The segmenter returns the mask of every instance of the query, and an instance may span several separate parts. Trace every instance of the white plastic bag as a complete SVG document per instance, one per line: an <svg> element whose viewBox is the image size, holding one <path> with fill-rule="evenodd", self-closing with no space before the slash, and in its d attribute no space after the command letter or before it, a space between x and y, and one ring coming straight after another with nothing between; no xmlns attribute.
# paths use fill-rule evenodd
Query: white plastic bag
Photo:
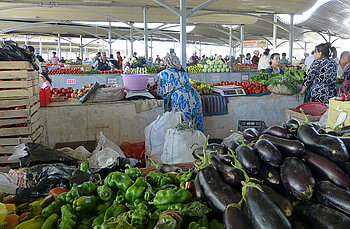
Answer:
<svg viewBox="0 0 350 229"><path fill-rule="evenodd" d="M0 172L0 191L1 189L4 193L15 194L16 190L16 188L18 188L17 184L19 180L18 177L10 175L9 174Z"/></svg>
<svg viewBox="0 0 350 229"><path fill-rule="evenodd" d="M27 156L28 154L26 145L23 143L20 144L15 147L14 148L14 152L8 159L9 161L13 160L16 160L23 157Z"/></svg>
<svg viewBox="0 0 350 229"><path fill-rule="evenodd" d="M93 152L93 154L106 148L108 148L112 149L117 152L120 156L125 158L125 156L123 152L118 145L117 145L111 141L107 139L104 135L102 131L101 131L98 137L98 142L96 148Z"/></svg>
<svg viewBox="0 0 350 229"><path fill-rule="evenodd" d="M165 137L167 130L171 128L175 128L181 121L181 112L166 112L161 116L159 115L156 120L149 125L145 128L145 152L147 157L151 157L153 161L157 163L161 163L161 156L162 156Z"/></svg>
<svg viewBox="0 0 350 229"><path fill-rule="evenodd" d="M192 151L190 148L193 144L197 143L199 146L203 146L207 137L200 131L196 130L185 130L169 129L166 134L165 139L164 147L163 149L163 153L161 157L161 162L167 164L172 164L188 162L192 162L195 160L192 155Z"/></svg>
<svg viewBox="0 0 350 229"><path fill-rule="evenodd" d="M56 150L63 152L68 155L77 159L81 161L86 161L92 155L85 147L81 146L80 146L73 150L72 148L68 147L62 148Z"/></svg>

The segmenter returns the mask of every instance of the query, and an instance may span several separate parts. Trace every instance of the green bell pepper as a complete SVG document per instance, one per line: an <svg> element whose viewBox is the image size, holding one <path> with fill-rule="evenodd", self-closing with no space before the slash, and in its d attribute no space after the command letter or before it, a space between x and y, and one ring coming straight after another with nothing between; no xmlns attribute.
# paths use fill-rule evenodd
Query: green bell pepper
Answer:
<svg viewBox="0 0 350 229"><path fill-rule="evenodd" d="M173 184L168 184L163 186L162 186L156 189L157 191L162 190L166 190L171 189L175 191L177 191L179 189L178 186L177 186Z"/></svg>
<svg viewBox="0 0 350 229"><path fill-rule="evenodd" d="M188 172L184 173L180 173L176 175L175 180L176 185L180 185L182 182L186 182L191 181L192 178L194 173L192 172Z"/></svg>
<svg viewBox="0 0 350 229"><path fill-rule="evenodd" d="M113 204L113 205L109 207L106 211L104 215L104 221L106 221L110 218L113 217L117 218L120 214L127 211L127 209L125 205L121 204L117 205L119 204Z"/></svg>
<svg viewBox="0 0 350 229"><path fill-rule="evenodd" d="M185 203L191 201L193 196L192 197L192 193L189 190L185 189L179 189L176 193L176 198L175 203Z"/></svg>
<svg viewBox="0 0 350 229"><path fill-rule="evenodd" d="M170 190L161 190L157 192L155 197L152 202L149 203L156 205L157 208L163 210L167 210L170 205L175 204L184 203L188 202L192 199L192 195L189 191L185 189L181 189L176 192L174 190L168 189Z"/></svg>
<svg viewBox="0 0 350 229"><path fill-rule="evenodd" d="M56 213L53 214L46 219L44 223L41 227L41 229L55 229L57 226L57 222L59 218L58 214L54 214Z"/></svg>
<svg viewBox="0 0 350 229"><path fill-rule="evenodd" d="M216 219L212 220L209 224L209 229L225 229L225 227L223 223L218 221L219 220Z"/></svg>
<svg viewBox="0 0 350 229"><path fill-rule="evenodd" d="M112 198L113 194L113 191L106 185L102 185L104 186L99 186L97 189L98 196L99 196L102 201L108 201Z"/></svg>
<svg viewBox="0 0 350 229"><path fill-rule="evenodd" d="M195 222L191 222L188 227L187 229L209 229L209 228L205 226L201 226L199 223Z"/></svg>
<svg viewBox="0 0 350 229"><path fill-rule="evenodd" d="M180 203L176 203L178 204L172 204L166 209L171 210L175 210L182 211L184 208L184 204Z"/></svg>
<svg viewBox="0 0 350 229"><path fill-rule="evenodd" d="M110 201L104 203L97 206L97 212L99 215L103 213L104 214L107 209L114 203L110 200Z"/></svg>
<svg viewBox="0 0 350 229"><path fill-rule="evenodd" d="M104 219L104 213L100 214L93 220L91 228L94 228L95 226L99 226L103 223Z"/></svg>
<svg viewBox="0 0 350 229"><path fill-rule="evenodd" d="M73 210L70 204L66 204L61 207L61 220L58 226L58 229L71 229L76 228L77 224L77 216L75 215Z"/></svg>
<svg viewBox="0 0 350 229"><path fill-rule="evenodd" d="M85 218L81 220L79 225L78 228L79 229L90 229L92 224L92 223L96 217L93 217L89 218Z"/></svg>
<svg viewBox="0 0 350 229"><path fill-rule="evenodd" d="M65 193L62 193L49 205L42 210L42 214L44 217L48 217L53 214L57 214L59 213L62 206L66 204L66 198L67 192L63 192Z"/></svg>
<svg viewBox="0 0 350 229"><path fill-rule="evenodd" d="M26 221L22 222L15 227L17 229L40 229L44 223L44 218L39 216L37 216L33 218Z"/></svg>
<svg viewBox="0 0 350 229"><path fill-rule="evenodd" d="M80 165L80 170L86 173L91 174L91 167L89 162L82 162Z"/></svg>
<svg viewBox="0 0 350 229"><path fill-rule="evenodd" d="M68 203L74 203L72 202L82 196L89 196L94 195L97 189L95 184L93 182L89 181L90 182L85 182L79 185L74 185L68 193L67 192L66 201Z"/></svg>
<svg viewBox="0 0 350 229"><path fill-rule="evenodd" d="M90 211L88 212L92 211L96 210L96 209L99 204L99 198L95 196L83 196L79 198L75 200L74 199L73 205L73 209L78 212L81 211L85 211L83 212Z"/></svg>
<svg viewBox="0 0 350 229"><path fill-rule="evenodd" d="M127 189L125 196L126 199L129 203L134 204L135 201L141 202L141 200L145 200L147 201L151 200L154 196L154 193L151 186L147 182L145 178L141 177L137 178L134 184Z"/></svg>
<svg viewBox="0 0 350 229"><path fill-rule="evenodd" d="M123 220L119 220L121 221L118 220L118 224L114 229L137 229L131 225L127 222Z"/></svg>
<svg viewBox="0 0 350 229"><path fill-rule="evenodd" d="M141 228L146 225L148 224L149 220L151 215L146 204L144 203L140 203L135 209L134 211L133 209L129 215L129 216L131 223L131 225L137 227L137 228Z"/></svg>
<svg viewBox="0 0 350 229"><path fill-rule="evenodd" d="M159 215L159 219L154 229L180 229L183 220L182 218L182 214L180 211L172 210L166 210Z"/></svg>
<svg viewBox="0 0 350 229"><path fill-rule="evenodd" d="M172 184L173 182L171 178L159 172L151 171L151 172L147 174L146 178L149 183L153 185L151 186L160 187L168 184Z"/></svg>
<svg viewBox="0 0 350 229"><path fill-rule="evenodd" d="M103 222L101 226L101 229L113 229L118 225L118 221L116 217L112 217L110 218L106 221Z"/></svg>
<svg viewBox="0 0 350 229"><path fill-rule="evenodd" d="M186 204L184 204L184 208L181 211L184 215L192 217L203 217L203 216L211 211L211 208L208 207L207 204L199 201L194 201Z"/></svg>
<svg viewBox="0 0 350 229"><path fill-rule="evenodd" d="M126 192L129 187L133 185L134 181L127 175L123 173L119 172L112 172L106 177L104 181L104 185L106 185L111 188L118 188L118 189L123 191Z"/></svg>
<svg viewBox="0 0 350 229"><path fill-rule="evenodd" d="M137 168L132 168L131 165L127 164L124 166L126 167L125 171L125 175L126 173L131 179L135 180L139 177L141 177L141 173L140 169L136 167Z"/></svg>

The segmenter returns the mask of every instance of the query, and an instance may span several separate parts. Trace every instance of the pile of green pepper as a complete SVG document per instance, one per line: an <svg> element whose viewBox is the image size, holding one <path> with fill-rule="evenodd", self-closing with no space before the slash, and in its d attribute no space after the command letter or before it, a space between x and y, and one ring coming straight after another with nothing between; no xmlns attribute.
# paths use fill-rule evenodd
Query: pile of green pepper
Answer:
<svg viewBox="0 0 350 229"><path fill-rule="evenodd" d="M68 192L65 192L56 197L48 206L44 207L39 215L29 221L24 222L27 228L31 228L29 224L35 225L35 228L50 229L147 229L153 228L158 229L164 228L173 229L187 228L192 229L198 228L205 229L219 229L223 228L223 224L217 221L208 223L205 215L212 210L205 203L194 199L193 190L185 189L186 183L192 182L195 176L195 172L171 173L150 172L145 178L141 176L141 171L137 168L133 168L127 164L124 174L123 172L112 172L105 178L102 185L97 185L90 181L78 185L74 184Z"/></svg>

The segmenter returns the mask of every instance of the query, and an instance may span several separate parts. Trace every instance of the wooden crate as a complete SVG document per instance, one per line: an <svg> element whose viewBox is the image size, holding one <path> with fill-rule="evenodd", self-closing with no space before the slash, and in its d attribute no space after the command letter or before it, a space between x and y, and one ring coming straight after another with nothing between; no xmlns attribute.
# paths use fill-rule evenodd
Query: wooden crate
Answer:
<svg viewBox="0 0 350 229"><path fill-rule="evenodd" d="M33 67L31 63L27 61L0 61L0 69L13 70L17 69L22 70L33 69Z"/></svg>
<svg viewBox="0 0 350 229"><path fill-rule="evenodd" d="M288 120L292 118L296 119L302 123L302 124L306 123L306 120L303 114L295 111L293 110L295 109L286 109L285 114L286 112L286 120ZM323 116L316 116L306 115L309 120L309 122L318 122L321 118Z"/></svg>
<svg viewBox="0 0 350 229"><path fill-rule="evenodd" d="M32 72L19 70L20 71L0 71L0 99L19 98L30 98L39 93L39 79L38 72L30 71Z"/></svg>

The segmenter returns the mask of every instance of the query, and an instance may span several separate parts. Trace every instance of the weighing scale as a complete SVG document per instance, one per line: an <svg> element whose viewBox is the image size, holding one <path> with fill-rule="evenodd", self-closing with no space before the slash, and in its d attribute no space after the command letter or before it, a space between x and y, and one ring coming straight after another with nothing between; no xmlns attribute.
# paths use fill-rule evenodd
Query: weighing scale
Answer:
<svg viewBox="0 0 350 229"><path fill-rule="evenodd" d="M226 96L228 97L244 95L246 94L243 88L239 86L232 85L228 85L226 86L214 86L212 89L212 91L218 93L222 96Z"/></svg>
<svg viewBox="0 0 350 229"><path fill-rule="evenodd" d="M137 99L154 99L155 97L151 94L145 89L146 90L138 91L129 91L125 90L126 95L125 98L128 99L132 100Z"/></svg>

